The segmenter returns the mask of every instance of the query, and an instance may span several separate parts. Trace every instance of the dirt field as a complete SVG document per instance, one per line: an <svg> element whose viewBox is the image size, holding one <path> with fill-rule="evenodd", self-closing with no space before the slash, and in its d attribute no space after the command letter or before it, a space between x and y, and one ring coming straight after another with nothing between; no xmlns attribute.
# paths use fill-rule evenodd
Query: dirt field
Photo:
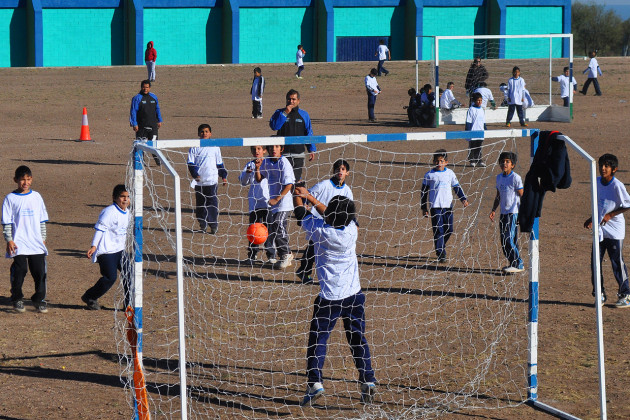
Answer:
<svg viewBox="0 0 630 420"><path fill-rule="evenodd" d="M33 188L43 195L50 217L48 228L48 314L38 314L27 304L27 313L14 314L9 297L9 259L0 261L0 273L5 273L0 299L0 419L99 419L130 418L132 414L120 378L111 295L104 296L105 311L87 312L79 297L98 277L98 268L85 257L99 212L110 200L112 186L124 181L133 135L128 123L129 103L146 74L144 67L87 68L0 69L2 123L0 127L0 190L7 193L14 189L13 172L20 163L30 166L34 175ZM164 139L195 138L197 124L210 122L214 137L260 137L272 134L266 122L272 111L283 105L285 92L292 87L301 91L302 107L310 113L316 134L387 133L430 130L406 127L406 115L401 107L408 102L407 89L415 83L412 62L392 62L388 67L392 75L378 79L383 91L376 104L377 123L368 125L363 79L374 63L308 64L301 81L293 78L294 67L287 65L264 65L263 71L267 81L263 120L252 120L250 99L251 65L176 67L157 66L157 81L151 90L158 95L165 120L159 136ZM574 185L567 191L547 195L541 226L540 261L541 266L538 371L540 400L583 418L599 418L595 311L590 293L590 233L581 227L590 210L587 165L571 153ZM630 113L630 86L626 76L629 60L600 58L602 97L576 95L572 124L530 123L531 128L559 130L576 141L595 158L605 152L615 153L620 159L619 179L629 184L630 154L625 119ZM630 359L627 355L630 339L626 331L630 312L611 305L616 288L607 258L603 265L610 302L604 309L604 328L608 419L630 419ZM554 418L530 407L522 406L512 409L450 413L445 418L538 419ZM84 105L88 110L92 142L77 142ZM587 62L575 63L579 88L586 79L581 73ZM327 410L304 411L304 416L328 417ZM24 289L26 297L32 293L32 281L27 276ZM523 159L517 170L524 176L527 170ZM412 152L413 142L399 150Z"/></svg>

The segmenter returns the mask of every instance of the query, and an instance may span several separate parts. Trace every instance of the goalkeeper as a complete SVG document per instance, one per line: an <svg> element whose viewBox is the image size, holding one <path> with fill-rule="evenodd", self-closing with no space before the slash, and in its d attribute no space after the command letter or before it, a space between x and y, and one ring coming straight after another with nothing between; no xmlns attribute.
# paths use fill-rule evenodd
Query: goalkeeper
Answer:
<svg viewBox="0 0 630 420"><path fill-rule="evenodd" d="M309 404L324 394L322 371L326 354L328 338L338 319L342 318L346 336L358 372L361 385L361 402L372 403L375 391L375 378L371 363L371 355L365 335L365 296L361 290L356 252L356 244L358 233L355 217L355 206L353 201L344 196L333 196L327 207L311 195L305 187L296 187L294 196L296 217L301 221L308 240L314 243L316 268L321 290L314 303L313 316L310 325L307 353L307 367L308 387L301 405ZM321 219L307 213L303 203L303 198L311 203L325 219Z"/></svg>

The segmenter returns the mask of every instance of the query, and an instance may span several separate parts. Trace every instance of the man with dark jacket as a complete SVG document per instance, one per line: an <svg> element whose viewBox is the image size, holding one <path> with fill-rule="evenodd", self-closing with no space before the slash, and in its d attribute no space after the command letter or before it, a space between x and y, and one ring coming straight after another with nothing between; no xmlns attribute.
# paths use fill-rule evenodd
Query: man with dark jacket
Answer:
<svg viewBox="0 0 630 420"><path fill-rule="evenodd" d="M488 79L489 75L485 67L481 63L481 58L476 56L471 64L467 74L465 84L465 88L469 97L470 98L475 89L480 85L478 84Z"/></svg>
<svg viewBox="0 0 630 420"><path fill-rule="evenodd" d="M151 140L155 135L156 139L158 135L158 130L162 124L162 118L157 96L150 92L151 83L148 79L141 82L141 89L139 93L132 98L130 112L130 125L136 133L136 139L146 139Z"/></svg>
<svg viewBox="0 0 630 420"><path fill-rule="evenodd" d="M277 109L271 118L269 123L271 130L277 130L277 136L281 137L300 136L313 136L310 117L307 112L299 108L300 96L298 91L291 89L286 93L286 107ZM314 160L316 148L314 144L294 144L296 145L285 144L283 154L289 161L292 165L296 181L301 180L304 166L305 150L309 152L309 161Z"/></svg>

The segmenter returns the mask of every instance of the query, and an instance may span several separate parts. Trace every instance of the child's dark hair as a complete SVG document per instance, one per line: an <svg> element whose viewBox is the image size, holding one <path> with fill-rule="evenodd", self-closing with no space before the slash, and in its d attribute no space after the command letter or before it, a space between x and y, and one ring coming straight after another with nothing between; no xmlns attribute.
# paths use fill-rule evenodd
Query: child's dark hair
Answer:
<svg viewBox="0 0 630 420"><path fill-rule="evenodd" d="M25 176L27 176L32 177L32 173L29 167L24 165L20 165L15 171L15 180L20 179Z"/></svg>
<svg viewBox="0 0 630 420"><path fill-rule="evenodd" d="M356 211L354 202L347 197L339 195L332 198L328 204L324 215L326 222L335 228L341 228L349 225L351 221L355 219Z"/></svg>
<svg viewBox="0 0 630 420"><path fill-rule="evenodd" d="M370 75L372 76L376 76L378 74L378 70L376 68L372 68L370 71Z"/></svg>
<svg viewBox="0 0 630 420"><path fill-rule="evenodd" d="M618 166L618 159L615 155L607 153L599 157L598 161L598 165L601 166L608 166L612 169L616 169Z"/></svg>
<svg viewBox="0 0 630 420"><path fill-rule="evenodd" d="M512 70L512 74L514 74L517 70L520 71L520 68L518 66L514 66Z"/></svg>
<svg viewBox="0 0 630 420"><path fill-rule="evenodd" d="M517 160L517 156L516 153L509 151L505 151L507 152L502 152L499 157L498 161L500 164L503 160L507 159L511 161L513 165L516 165Z"/></svg>
<svg viewBox="0 0 630 420"><path fill-rule="evenodd" d="M454 82L450 81L452 82L448 82L447 85L447 89L450 89L451 86L454 86Z"/></svg>
<svg viewBox="0 0 630 420"><path fill-rule="evenodd" d="M302 44L300 44L297 46L298 47L296 48L301 50L302 48Z"/></svg>
<svg viewBox="0 0 630 420"><path fill-rule="evenodd" d="M207 128L210 132L212 132L211 127L209 124L207 124L203 123L205 124L200 124L198 128L198 133L200 133L203 129Z"/></svg>
<svg viewBox="0 0 630 420"><path fill-rule="evenodd" d="M564 66L563 72L565 72L569 70L569 68L567 65L565 68Z"/></svg>
<svg viewBox="0 0 630 420"><path fill-rule="evenodd" d="M253 71L255 72L253 73L257 73L262 74L261 68L259 67L255 67Z"/></svg>
<svg viewBox="0 0 630 420"><path fill-rule="evenodd" d="M344 166L348 172L349 170L350 172L350 166L348 162L346 160L342 159L338 159L333 165L333 172L337 172L340 168L342 166Z"/></svg>
<svg viewBox="0 0 630 420"><path fill-rule="evenodd" d="M432 90L432 86L429 84L425 84L423 87L424 92L427 93L431 90Z"/></svg>
<svg viewBox="0 0 630 420"><path fill-rule="evenodd" d="M119 184L115 186L113 190L112 197L114 200L118 198L122 193L127 192L126 186L123 184Z"/></svg>
<svg viewBox="0 0 630 420"><path fill-rule="evenodd" d="M472 101L475 102L476 100L481 98L482 100L483 96L478 92L474 92L476 93L473 93L472 97Z"/></svg>
<svg viewBox="0 0 630 420"><path fill-rule="evenodd" d="M416 93L415 87L414 89L413 87L408 90L408 95L411 96L415 95Z"/></svg>
<svg viewBox="0 0 630 420"><path fill-rule="evenodd" d="M439 149L435 151L433 155L433 160L434 162L438 160L440 158L444 158L442 159L447 160L447 151L444 149Z"/></svg>
<svg viewBox="0 0 630 420"><path fill-rule="evenodd" d="M275 145L266 145L265 148L270 155L271 153L271 151L274 146L277 146ZM282 152L284 149L284 145L280 145Z"/></svg>
<svg viewBox="0 0 630 420"><path fill-rule="evenodd" d="M381 45L385 45L385 41L384 39L380 39L379 44Z"/></svg>

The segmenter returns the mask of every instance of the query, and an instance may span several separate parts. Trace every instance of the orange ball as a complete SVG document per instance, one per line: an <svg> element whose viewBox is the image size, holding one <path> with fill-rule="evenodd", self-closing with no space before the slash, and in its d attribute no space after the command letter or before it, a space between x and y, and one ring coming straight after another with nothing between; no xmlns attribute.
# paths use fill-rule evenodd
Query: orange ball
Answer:
<svg viewBox="0 0 630 420"><path fill-rule="evenodd" d="M259 245L264 243L268 236L268 232L267 228L264 224L260 223L253 223L248 227L247 232L247 238L249 242L255 245Z"/></svg>

